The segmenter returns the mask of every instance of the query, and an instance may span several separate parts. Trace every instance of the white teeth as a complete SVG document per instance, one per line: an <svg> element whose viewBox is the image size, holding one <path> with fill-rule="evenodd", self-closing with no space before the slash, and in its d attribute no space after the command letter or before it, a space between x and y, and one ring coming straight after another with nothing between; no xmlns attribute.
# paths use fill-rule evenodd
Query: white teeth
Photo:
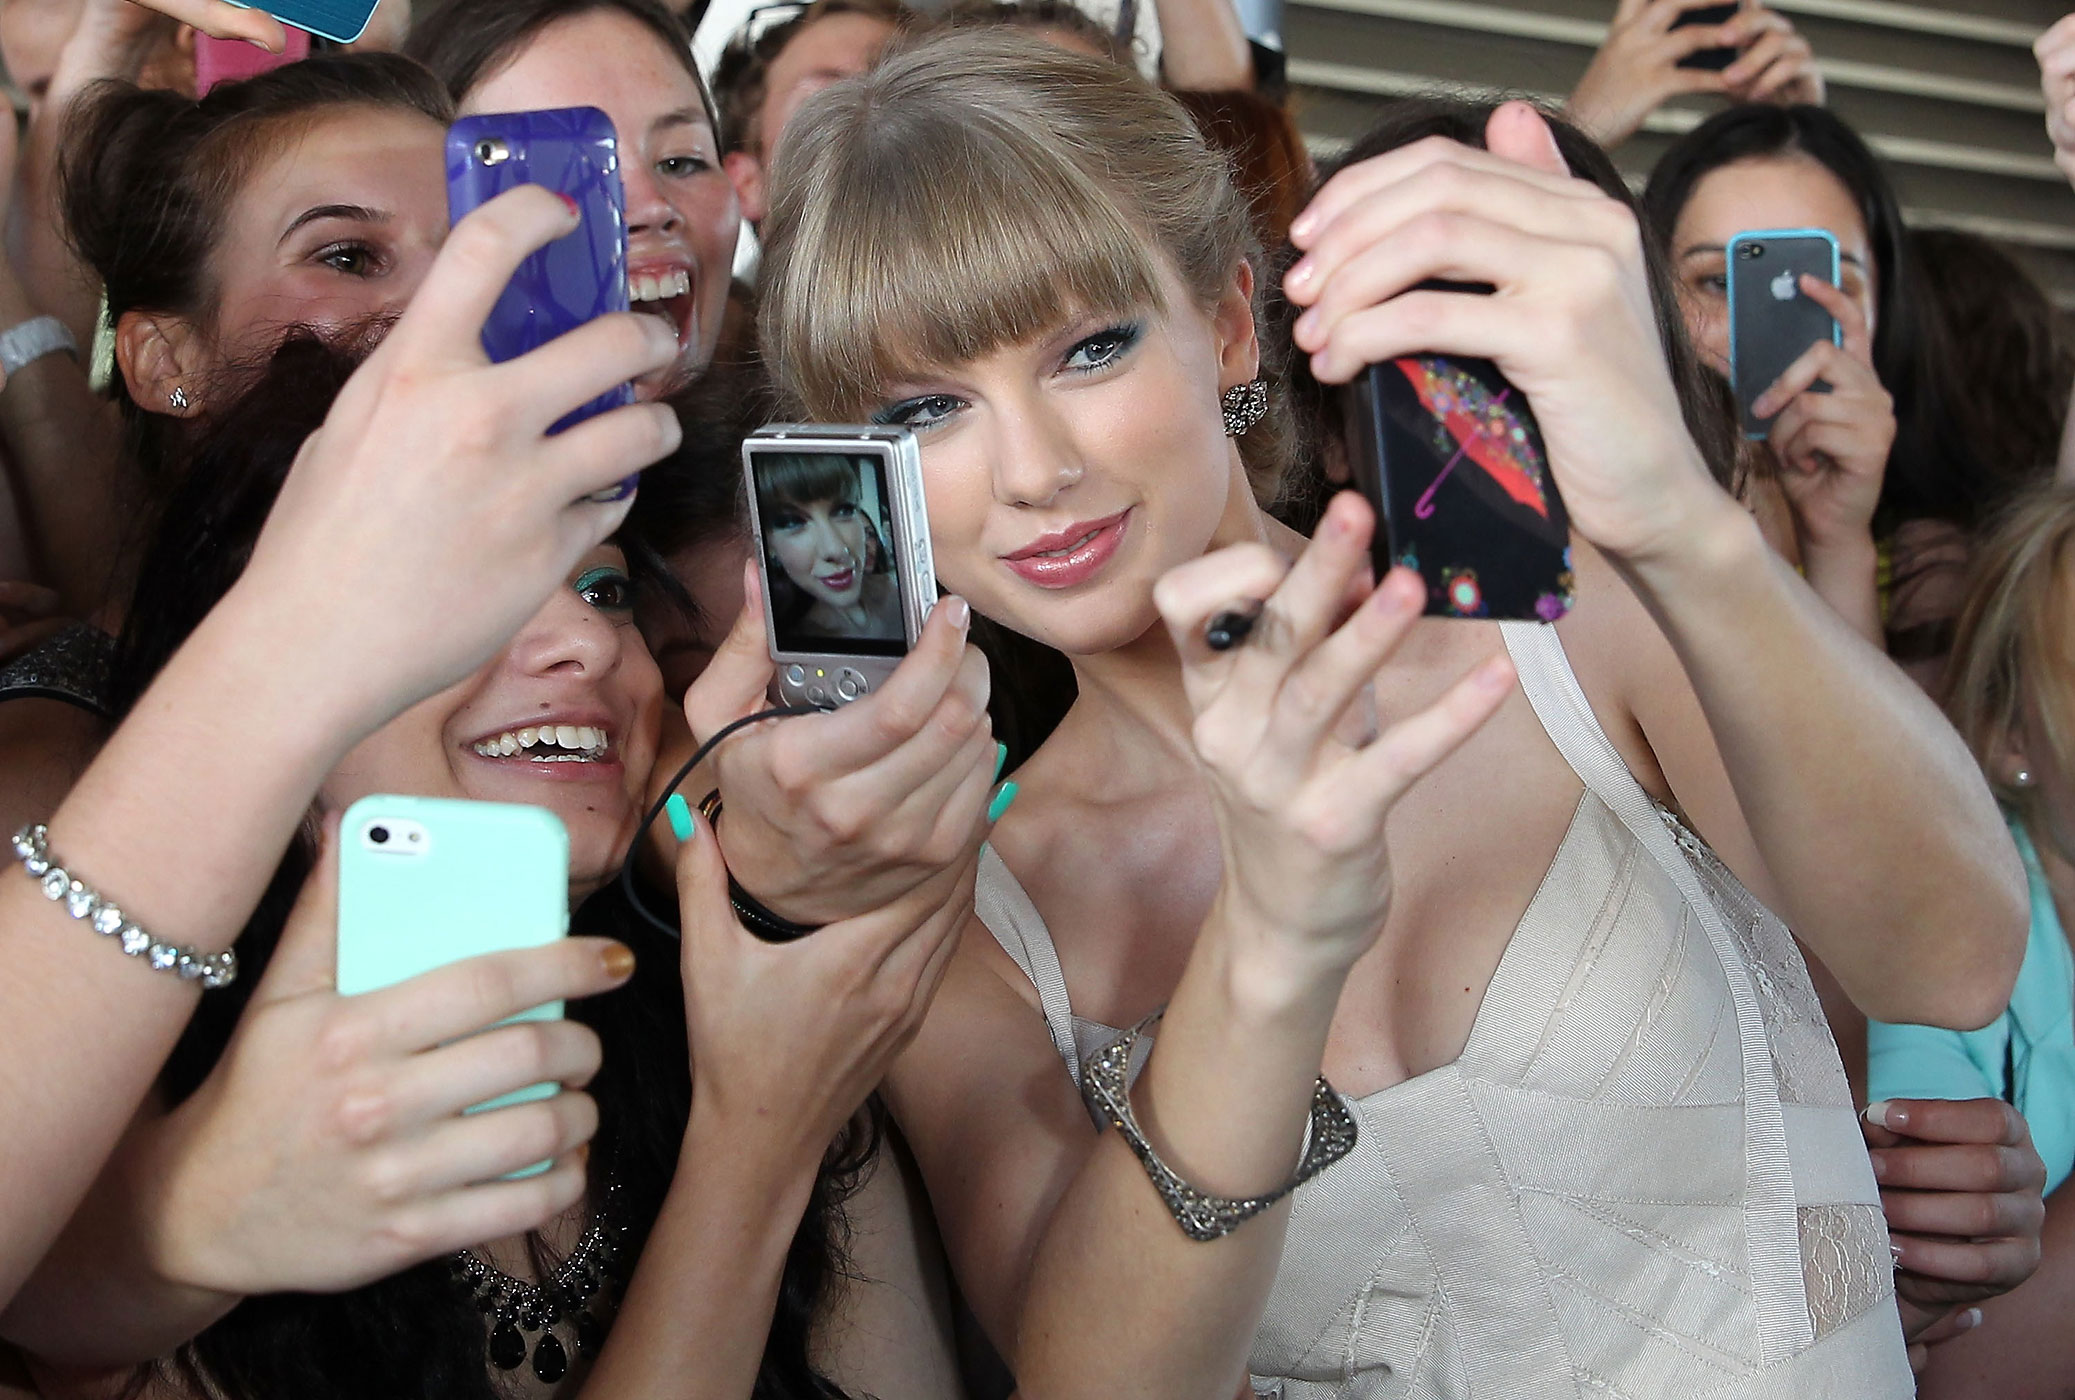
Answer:
<svg viewBox="0 0 2075 1400"><path fill-rule="evenodd" d="M689 294L690 280L688 271L680 269L660 276L640 275L630 276L628 282L630 303L651 302Z"/></svg>
<svg viewBox="0 0 2075 1400"><path fill-rule="evenodd" d="M472 746L475 752L484 757L509 757L525 753L533 762L569 762L592 761L604 758L611 748L608 731L592 726L551 725L518 729L478 741Z"/></svg>

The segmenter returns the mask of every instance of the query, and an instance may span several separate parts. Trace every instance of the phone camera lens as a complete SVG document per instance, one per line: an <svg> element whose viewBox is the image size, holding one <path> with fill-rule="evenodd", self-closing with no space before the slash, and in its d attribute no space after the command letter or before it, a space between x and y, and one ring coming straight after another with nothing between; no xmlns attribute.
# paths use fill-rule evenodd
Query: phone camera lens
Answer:
<svg viewBox="0 0 2075 1400"><path fill-rule="evenodd" d="M371 842L378 845L387 843L390 838L390 832L386 826L377 825L369 828L368 837Z"/></svg>
<svg viewBox="0 0 2075 1400"><path fill-rule="evenodd" d="M510 158L510 149L503 140L496 138L485 138L475 145L475 154L478 161L487 166L495 166L503 163Z"/></svg>
<svg viewBox="0 0 2075 1400"><path fill-rule="evenodd" d="M1755 259L1763 256L1766 247L1761 243L1748 243L1741 246L1741 255L1747 259Z"/></svg>

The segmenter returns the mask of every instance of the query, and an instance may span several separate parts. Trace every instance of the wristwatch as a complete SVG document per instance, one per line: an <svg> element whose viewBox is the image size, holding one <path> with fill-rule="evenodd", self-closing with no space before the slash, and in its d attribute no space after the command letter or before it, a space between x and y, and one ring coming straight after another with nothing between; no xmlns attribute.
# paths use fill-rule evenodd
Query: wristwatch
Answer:
<svg viewBox="0 0 2075 1400"><path fill-rule="evenodd" d="M53 316L43 315L21 322L0 333L0 388L25 366L51 353L64 350L78 359L78 348L72 335L60 320Z"/></svg>

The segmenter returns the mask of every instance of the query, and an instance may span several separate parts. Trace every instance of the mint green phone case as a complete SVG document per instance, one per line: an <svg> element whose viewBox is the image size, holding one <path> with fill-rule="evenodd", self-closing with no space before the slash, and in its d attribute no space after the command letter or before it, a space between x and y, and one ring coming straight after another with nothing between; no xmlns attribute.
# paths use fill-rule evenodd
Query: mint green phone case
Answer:
<svg viewBox="0 0 2075 1400"><path fill-rule="evenodd" d="M569 836L559 818L545 809L521 805L373 794L353 804L341 819L337 983L341 995L358 995L391 986L463 959L492 952L542 946L567 936ZM559 1086L542 1082L472 1107L473 1113L551 1096ZM510 1020L561 1019L564 1003L556 1000L521 1013ZM546 1169L545 1161L512 1175L521 1177Z"/></svg>

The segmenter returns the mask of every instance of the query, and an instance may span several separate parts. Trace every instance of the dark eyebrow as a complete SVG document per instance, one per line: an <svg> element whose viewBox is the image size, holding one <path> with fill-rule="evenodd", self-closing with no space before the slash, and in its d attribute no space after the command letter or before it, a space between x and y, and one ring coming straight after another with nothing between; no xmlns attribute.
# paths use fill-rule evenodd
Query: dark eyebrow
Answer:
<svg viewBox="0 0 2075 1400"><path fill-rule="evenodd" d="M327 204L313 207L305 211L290 223L281 237L280 242L284 242L298 230L308 224L322 219L335 218L367 223L384 223L390 218L386 212L362 206L338 204Z"/></svg>
<svg viewBox="0 0 2075 1400"><path fill-rule="evenodd" d="M686 126L710 127L710 123L704 111L697 108L684 108L660 116L651 125L651 132L675 127Z"/></svg>
<svg viewBox="0 0 2075 1400"><path fill-rule="evenodd" d="M1721 244L1693 244L1682 250L1678 255L1681 260L1697 254L1726 254L1726 246ZM1863 273L1866 271L1866 261L1853 253L1840 251L1840 261L1853 266Z"/></svg>

